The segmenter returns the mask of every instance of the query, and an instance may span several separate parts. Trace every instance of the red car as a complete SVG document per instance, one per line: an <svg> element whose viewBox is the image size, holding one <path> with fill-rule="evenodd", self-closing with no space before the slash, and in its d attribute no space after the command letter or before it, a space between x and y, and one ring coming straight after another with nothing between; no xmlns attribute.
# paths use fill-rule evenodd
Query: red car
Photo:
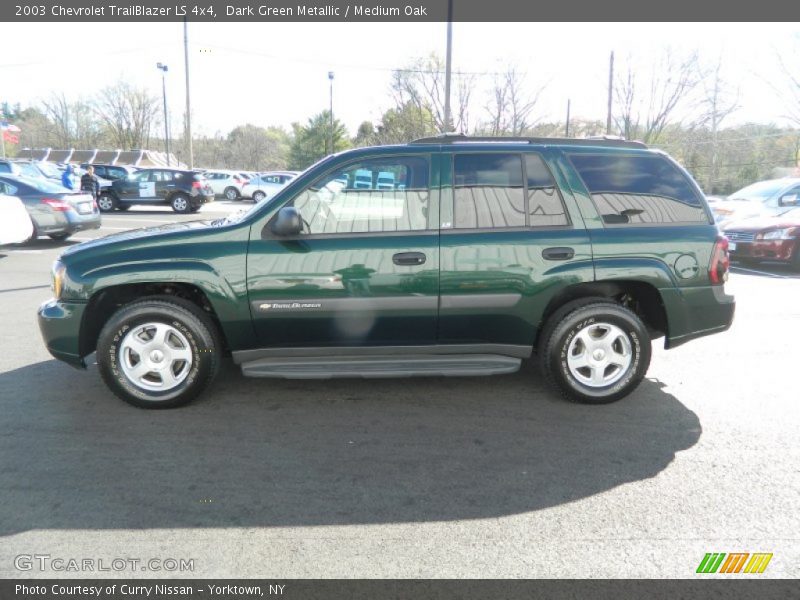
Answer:
<svg viewBox="0 0 800 600"><path fill-rule="evenodd" d="M729 251L732 259L747 262L754 262L763 260L784 262L792 265L795 269L800 270L800 208L792 208L774 216L748 218L730 223L723 228L723 232L729 241Z"/></svg>

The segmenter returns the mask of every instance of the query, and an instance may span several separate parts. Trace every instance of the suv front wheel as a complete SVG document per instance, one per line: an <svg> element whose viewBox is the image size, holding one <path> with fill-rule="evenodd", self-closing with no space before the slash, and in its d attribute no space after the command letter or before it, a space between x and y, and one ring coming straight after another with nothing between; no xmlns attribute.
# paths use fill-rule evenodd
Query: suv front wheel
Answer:
<svg viewBox="0 0 800 600"><path fill-rule="evenodd" d="M620 305L608 302L596 302L578 307L566 313L557 313L543 332L543 342L540 348L540 365L547 380L569 398L579 402L591 404L603 404L616 401L631 393L643 379L651 359L651 343L646 327L635 313Z"/></svg>
<svg viewBox="0 0 800 600"><path fill-rule="evenodd" d="M204 390L213 380L219 367L220 348L214 324L202 310L189 302L178 299L154 297L124 306L114 313L101 331L97 346L97 363L104 381L117 396L129 403L140 408L171 408L186 404Z"/></svg>

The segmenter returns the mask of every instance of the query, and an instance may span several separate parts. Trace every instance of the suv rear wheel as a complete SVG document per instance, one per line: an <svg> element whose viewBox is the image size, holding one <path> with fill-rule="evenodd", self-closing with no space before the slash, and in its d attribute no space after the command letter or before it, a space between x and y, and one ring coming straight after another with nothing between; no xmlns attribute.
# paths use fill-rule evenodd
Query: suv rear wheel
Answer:
<svg viewBox="0 0 800 600"><path fill-rule="evenodd" d="M190 199L184 194L176 194L171 198L170 202L172 209L177 213L185 213L189 212L191 208Z"/></svg>
<svg viewBox="0 0 800 600"><path fill-rule="evenodd" d="M119 203L116 197L112 194L107 193L103 193L97 198L97 203L98 207L101 212L110 212L117 208Z"/></svg>
<svg viewBox="0 0 800 600"><path fill-rule="evenodd" d="M114 313L101 331L97 346L97 363L104 381L117 396L129 403L140 408L171 408L186 404L204 390L213 380L219 368L220 346L215 327L206 314L191 303L177 299L150 298L124 306Z"/></svg>
<svg viewBox="0 0 800 600"><path fill-rule="evenodd" d="M543 331L543 342L540 348L540 365L547 380L558 388L568 399L589 404L603 404L616 401L631 393L643 379L649 365L651 354L650 338L646 328L637 315L625 307L609 302L595 302L564 312L557 312Z"/></svg>

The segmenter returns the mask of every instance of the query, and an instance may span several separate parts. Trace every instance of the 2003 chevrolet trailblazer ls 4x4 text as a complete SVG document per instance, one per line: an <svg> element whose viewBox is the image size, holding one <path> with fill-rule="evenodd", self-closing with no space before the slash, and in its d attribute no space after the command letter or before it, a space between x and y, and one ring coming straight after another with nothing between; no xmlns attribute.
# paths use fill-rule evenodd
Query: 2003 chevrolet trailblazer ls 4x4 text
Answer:
<svg viewBox="0 0 800 600"><path fill-rule="evenodd" d="M515 372L523 360L535 355L547 379L569 398L588 403L609 403L630 393L644 377L651 357L651 339L664 336L667 349L731 326L735 300L723 291L728 269L727 240L719 235L703 195L689 175L664 154L637 142L603 139L483 139L449 135L388 147L363 148L328 157L309 169L272 198L235 217L130 231L72 246L54 265L54 298L39 307L39 321L48 349L55 357L79 367L93 351L105 383L122 399L141 407L172 407L188 402L212 382L223 355L230 354L246 375L289 378L390 377L417 375L483 375Z"/></svg>

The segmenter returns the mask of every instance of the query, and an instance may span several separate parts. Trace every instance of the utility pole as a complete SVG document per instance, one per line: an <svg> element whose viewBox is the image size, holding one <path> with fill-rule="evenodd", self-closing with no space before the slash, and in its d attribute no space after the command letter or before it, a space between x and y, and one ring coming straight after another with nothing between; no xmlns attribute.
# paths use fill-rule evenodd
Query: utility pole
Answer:
<svg viewBox="0 0 800 600"><path fill-rule="evenodd" d="M162 87L163 99L164 121L165 143L167 162L167 167L171 166L170 151L170 140L168 118L167 98L166 94L165 77L169 67L161 62L157 63L157 67L162 73Z"/></svg>
<svg viewBox="0 0 800 600"><path fill-rule="evenodd" d="M191 118L190 87L189 60L188 45L188 24L186 16L184 19L184 43L185 65L186 87L186 135L188 146L189 168L194 169Z"/></svg>
<svg viewBox="0 0 800 600"><path fill-rule="evenodd" d="M606 134L611 136L612 118L613 96L614 51L611 51L610 55L608 89L608 100L607 119Z"/></svg>
<svg viewBox="0 0 800 600"><path fill-rule="evenodd" d="M333 105L333 86L334 74L333 70L328 72L329 86L329 115L330 119L329 130L329 139L330 149L329 154L334 154L334 149L333 134L334 128Z"/></svg>
<svg viewBox="0 0 800 600"><path fill-rule="evenodd" d="M567 105L566 119L565 136L567 139L570 135L570 116L571 100L569 99L568 98Z"/></svg>
<svg viewBox="0 0 800 600"><path fill-rule="evenodd" d="M452 53L452 32L453 10L453 0L448 0L448 13L447 30L446 53L445 90L444 121L443 125L444 133L452 131L451 104L450 105L451 89Z"/></svg>

